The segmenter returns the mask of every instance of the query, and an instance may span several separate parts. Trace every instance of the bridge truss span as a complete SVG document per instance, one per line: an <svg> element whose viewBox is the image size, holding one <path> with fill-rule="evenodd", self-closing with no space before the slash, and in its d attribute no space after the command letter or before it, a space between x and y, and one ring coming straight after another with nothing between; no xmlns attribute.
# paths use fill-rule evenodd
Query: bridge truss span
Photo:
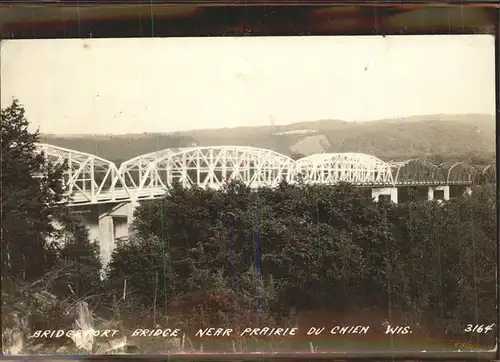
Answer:
<svg viewBox="0 0 500 362"><path fill-rule="evenodd" d="M448 170L447 177L447 184L460 185L468 185L480 182L480 177L482 174L482 170L477 166L470 164L466 162L457 162L451 166Z"/></svg>
<svg viewBox="0 0 500 362"><path fill-rule="evenodd" d="M64 174L64 182L67 194L71 196L71 204L93 204L103 202L110 202L130 199L130 194L116 166L113 162L101 158L94 155L60 147L55 146L48 144L36 143L36 151L44 154L48 162L56 166L62 165L66 162L67 168Z"/></svg>
<svg viewBox="0 0 500 362"><path fill-rule="evenodd" d="M430 185L439 186L447 184L448 173L443 164L435 162L426 158L416 158L401 162L392 162L391 167L393 171L395 185L407 186Z"/></svg>
<svg viewBox="0 0 500 362"><path fill-rule="evenodd" d="M196 185L203 188L221 188L226 181L237 180L253 188L268 186L272 187L277 185L283 180L290 182L294 181L295 160L270 150L243 146L213 146L211 147L193 147L165 150L137 157L122 164L120 171L127 184L134 188L138 199L152 197L162 192L174 182L178 182L187 188Z"/></svg>
<svg viewBox="0 0 500 362"><path fill-rule="evenodd" d="M156 177L157 173L155 167L155 163L158 159L167 158L172 155L182 151L185 148L179 148L175 149L165 149L137 156L122 163L119 168L119 173L124 181L125 185L131 191L133 200L156 197L165 193L166 185Z"/></svg>
<svg viewBox="0 0 500 362"><path fill-rule="evenodd" d="M482 181L491 182L496 183L497 176L496 169L496 165L492 164L494 165L487 165L487 166L483 168L481 178Z"/></svg>
<svg viewBox="0 0 500 362"><path fill-rule="evenodd" d="M140 155L122 163L119 168L112 162L94 155L47 144L39 143L36 150L45 154L48 162L55 165L66 163L68 168L64 175L67 194L71 197L70 205L80 205L113 202L134 202L163 196L169 187L178 182L185 187L198 186L202 188L221 188L227 181L238 180L252 188L277 186L283 180L289 183L303 182L307 184L320 184L331 185L344 182L359 186L372 187L385 192L387 188L394 189L398 187L414 186L437 187L454 185L468 187L486 182L496 183L496 165L477 166L466 162L445 164L430 158L418 158L400 162L385 162L377 157L360 153L329 153L315 154L295 160L287 156L271 150L244 146L219 146L172 148Z"/></svg>
<svg viewBox="0 0 500 362"><path fill-rule="evenodd" d="M373 156L359 153L326 153L322 154L316 154L302 158L296 161L296 174L306 183L334 184L340 182L345 182L357 185L367 185L394 186L394 182L391 170L391 166L385 162Z"/></svg>

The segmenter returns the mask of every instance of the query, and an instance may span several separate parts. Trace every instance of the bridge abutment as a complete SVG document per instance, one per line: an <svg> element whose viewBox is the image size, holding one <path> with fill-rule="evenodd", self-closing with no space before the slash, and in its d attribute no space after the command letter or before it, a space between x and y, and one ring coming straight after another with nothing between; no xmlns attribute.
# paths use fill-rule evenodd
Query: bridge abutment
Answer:
<svg viewBox="0 0 500 362"><path fill-rule="evenodd" d="M398 203L398 192L397 188L393 187L391 188L372 188L372 197L376 202L381 201L382 198L385 198L389 200L394 203Z"/></svg>

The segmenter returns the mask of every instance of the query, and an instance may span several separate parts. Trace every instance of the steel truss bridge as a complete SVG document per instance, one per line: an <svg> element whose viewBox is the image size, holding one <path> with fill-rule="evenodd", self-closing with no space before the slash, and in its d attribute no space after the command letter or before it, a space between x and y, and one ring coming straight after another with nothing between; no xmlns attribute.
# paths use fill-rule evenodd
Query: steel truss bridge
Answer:
<svg viewBox="0 0 500 362"><path fill-rule="evenodd" d="M48 162L54 165L67 164L64 180L67 194L71 197L70 205L84 205L115 202L133 202L160 197L164 195L168 186L176 181L186 186L197 185L203 188L219 188L230 180L238 180L253 188L277 186L283 179L292 184L299 181L309 184L335 184L341 182L347 182L358 186L377 187L461 185L470 186L488 180L495 182L496 170L495 165L477 166L463 162L448 165L435 163L428 159L412 159L402 162L385 162L373 156L359 153L331 153L315 154L296 160L284 155L270 150L243 146L220 146L167 149L138 156L123 163L118 167L112 162L94 155L46 144L37 144L37 150L44 153Z"/></svg>

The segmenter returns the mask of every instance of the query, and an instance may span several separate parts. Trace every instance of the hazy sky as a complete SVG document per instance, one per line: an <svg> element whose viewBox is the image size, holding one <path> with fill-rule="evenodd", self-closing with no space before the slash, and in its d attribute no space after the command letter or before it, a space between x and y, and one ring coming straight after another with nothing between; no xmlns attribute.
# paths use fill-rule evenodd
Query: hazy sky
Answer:
<svg viewBox="0 0 500 362"><path fill-rule="evenodd" d="M16 97L25 105L28 119L44 133L123 133L164 132L190 129L281 124L330 118L359 121L424 114L451 113L495 113L494 36L435 36L353 37L264 37L222 38L69 39L55 40L3 40L1 47L1 104L4 108Z"/></svg>

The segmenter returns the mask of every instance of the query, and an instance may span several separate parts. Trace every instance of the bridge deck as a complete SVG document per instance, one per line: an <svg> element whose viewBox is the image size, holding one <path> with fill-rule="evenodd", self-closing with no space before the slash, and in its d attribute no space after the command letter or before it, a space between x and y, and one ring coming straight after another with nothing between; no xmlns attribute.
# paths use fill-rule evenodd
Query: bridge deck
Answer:
<svg viewBox="0 0 500 362"><path fill-rule="evenodd" d="M103 203L109 203L128 202L152 199L158 198L164 196L166 192L165 188L155 187L147 187L139 190L122 188L115 188L113 191L109 190L102 190L97 196L93 198L91 193L82 193L74 194L69 205L83 205ZM397 187L426 187L449 186L471 186L474 182L457 181L446 184L439 182L403 182L395 185L389 184L357 185L359 187L382 188ZM217 184L207 186L213 188L217 188L221 186Z"/></svg>

